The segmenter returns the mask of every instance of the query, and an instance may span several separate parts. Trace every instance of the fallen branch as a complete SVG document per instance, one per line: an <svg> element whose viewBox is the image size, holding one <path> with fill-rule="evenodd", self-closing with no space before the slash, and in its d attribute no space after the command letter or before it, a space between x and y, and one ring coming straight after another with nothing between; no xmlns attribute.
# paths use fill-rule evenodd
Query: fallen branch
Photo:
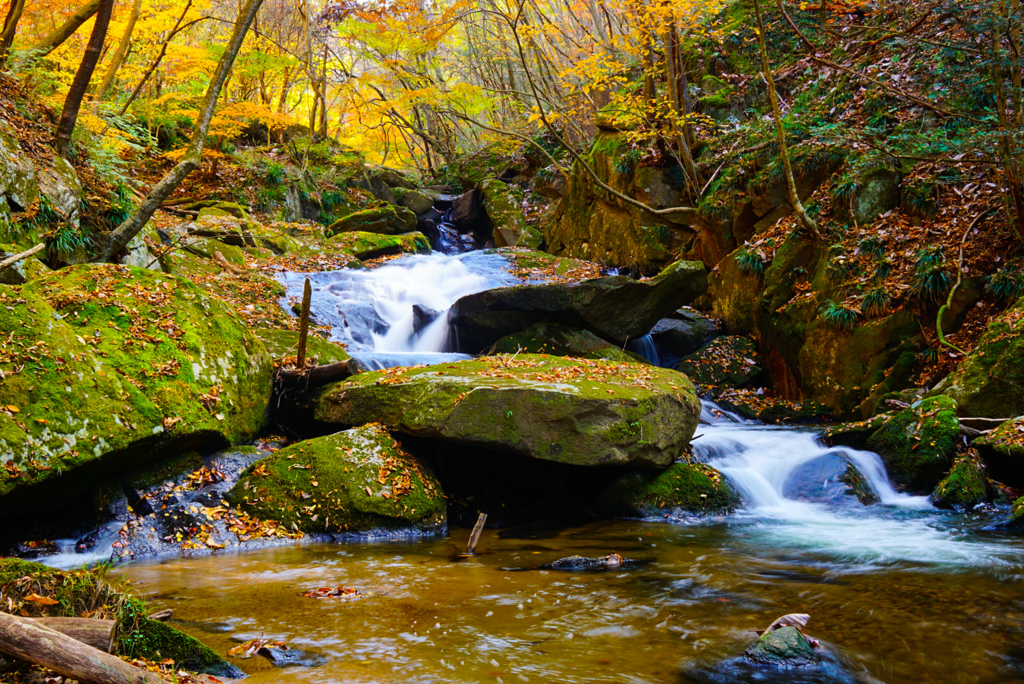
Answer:
<svg viewBox="0 0 1024 684"><path fill-rule="evenodd" d="M225 270L237 275L243 275L247 272L244 269L229 262L220 251L215 251L213 256L215 261Z"/></svg>
<svg viewBox="0 0 1024 684"><path fill-rule="evenodd" d="M303 369L282 368L277 371L277 377L283 386L300 387L304 389L315 389L330 383L340 381L357 374L360 370L355 360L349 359L345 361Z"/></svg>
<svg viewBox="0 0 1024 684"><path fill-rule="evenodd" d="M30 249L7 258L0 262L0 271L8 267L45 249L45 243L40 243Z"/></svg>
<svg viewBox="0 0 1024 684"><path fill-rule="evenodd" d="M68 617L42 617L32 619L33 623L44 626L109 654L112 648L116 621L112 620Z"/></svg>
<svg viewBox="0 0 1024 684"><path fill-rule="evenodd" d="M101 650L88 645L36 621L0 612L0 652L24 661L50 669L64 677L93 684L167 684L155 674L133 666L124 661Z"/></svg>

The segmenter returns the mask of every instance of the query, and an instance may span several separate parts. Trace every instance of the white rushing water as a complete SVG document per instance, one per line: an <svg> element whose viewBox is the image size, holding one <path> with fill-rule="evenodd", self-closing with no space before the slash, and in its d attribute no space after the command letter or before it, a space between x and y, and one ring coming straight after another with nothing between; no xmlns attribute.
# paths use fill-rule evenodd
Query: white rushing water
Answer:
<svg viewBox="0 0 1024 684"><path fill-rule="evenodd" d="M824 445L818 433L810 429L770 426L749 422L706 401L692 450L697 459L716 467L742 495L743 507L733 518L735 532L750 543L767 549L797 551L825 560L861 564L910 562L928 564L997 565L1021 567L1020 555L1005 540L980 538L972 531L959 529L950 514L933 508L927 497L899 493L892 486L881 458L873 452ZM840 478L851 465L879 502L866 506L847 492L847 485Z"/></svg>
<svg viewBox="0 0 1024 684"><path fill-rule="evenodd" d="M318 323L332 327L331 340L346 344L351 355L370 369L394 366L438 363L466 356L447 353L449 329L447 318L448 309L461 297L488 289L515 284L517 280L507 270L508 262L498 254L479 252L454 255L434 254L406 256L374 269L358 270L354 269L308 274L312 285L311 316ZM301 297L306 273L284 273L279 278L287 289L283 302Z"/></svg>

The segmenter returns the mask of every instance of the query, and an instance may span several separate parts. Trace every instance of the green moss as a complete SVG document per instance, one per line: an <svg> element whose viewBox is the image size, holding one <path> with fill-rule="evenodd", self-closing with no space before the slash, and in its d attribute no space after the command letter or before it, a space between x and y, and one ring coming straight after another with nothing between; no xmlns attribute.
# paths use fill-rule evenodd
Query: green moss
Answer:
<svg viewBox="0 0 1024 684"><path fill-rule="evenodd" d="M12 581L31 574L41 573L46 574L54 572L54 569L39 563L11 557L0 558L0 588Z"/></svg>
<svg viewBox="0 0 1024 684"><path fill-rule="evenodd" d="M611 484L598 498L594 505L596 511L604 514L647 517L665 515L680 511L699 514L718 514L730 512L739 502L739 497L718 471L707 465L678 462L659 473L634 472L624 476Z"/></svg>
<svg viewBox="0 0 1024 684"><path fill-rule="evenodd" d="M400 254L425 254L430 252L431 247L428 239L421 233L417 232L401 235L385 235L376 233L360 231L340 232L325 243L333 249L340 249L350 253L355 258L362 260L367 260L387 255Z"/></svg>
<svg viewBox="0 0 1024 684"><path fill-rule="evenodd" d="M228 495L228 500L260 519L275 520L291 528L309 532L348 533L370 532L379 529L400 529L413 527L428 531L437 531L445 525L446 501L433 474L402 449L386 430L378 425L370 425L295 444L253 464Z"/></svg>
<svg viewBox="0 0 1024 684"><path fill-rule="evenodd" d="M296 355L299 335L298 331L278 329L252 329L253 334L263 342L274 360ZM315 360L321 365L345 361L350 358L346 350L342 345L330 342L315 334L310 334L307 338L307 358Z"/></svg>
<svg viewBox="0 0 1024 684"><path fill-rule="evenodd" d="M918 406L908 408L887 418L882 426L867 439L867 446L880 454L893 481L915 492L930 492L943 476L952 463L959 438L959 422L956 415L957 403L949 398L940 396L923 400Z"/></svg>
<svg viewBox="0 0 1024 684"><path fill-rule="evenodd" d="M326 230L326 236L333 236L339 233L355 231L390 235L415 231L417 223L415 214L405 207L398 207L385 203L350 214L332 223Z"/></svg>
<svg viewBox="0 0 1024 684"><path fill-rule="evenodd" d="M763 634L754 645L747 649L744 654L747 659L759 664L781 669L792 667L809 665L818 662L820 658L804 634L798 628L787 626Z"/></svg>
<svg viewBox="0 0 1024 684"><path fill-rule="evenodd" d="M940 508L963 508L968 509L986 501L988 497L987 479L985 474L985 470L977 453L973 450L966 455L956 459L951 470L947 475L936 487L932 495L933 504Z"/></svg>

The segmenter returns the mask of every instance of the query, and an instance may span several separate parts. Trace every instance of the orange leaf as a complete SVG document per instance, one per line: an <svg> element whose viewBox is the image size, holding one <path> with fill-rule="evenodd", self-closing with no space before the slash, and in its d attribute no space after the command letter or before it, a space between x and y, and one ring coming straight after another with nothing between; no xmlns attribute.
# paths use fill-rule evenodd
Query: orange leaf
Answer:
<svg viewBox="0 0 1024 684"><path fill-rule="evenodd" d="M33 592L26 596L25 599L43 605L55 605L59 603L59 602L49 597L41 596Z"/></svg>

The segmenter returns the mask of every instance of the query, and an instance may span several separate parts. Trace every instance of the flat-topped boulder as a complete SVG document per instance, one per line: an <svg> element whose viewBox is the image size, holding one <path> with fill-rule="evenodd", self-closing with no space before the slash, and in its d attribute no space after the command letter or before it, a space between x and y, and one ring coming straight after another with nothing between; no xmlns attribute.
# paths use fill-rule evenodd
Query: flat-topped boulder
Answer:
<svg viewBox="0 0 1024 684"><path fill-rule="evenodd" d="M553 283L492 289L460 298L451 309L450 322L457 338L459 350L468 353L478 353L501 338L518 333L532 324L545 321L587 330L621 346L629 340L644 336L663 318L700 296L708 289L704 263L692 261L678 261L648 280L638 280L625 276L611 276L591 279L578 283Z"/></svg>
<svg viewBox="0 0 1024 684"><path fill-rule="evenodd" d="M496 356L425 367L399 368L361 374L323 390L316 401L315 416L318 421L349 427L378 422L391 430L419 437L446 440L529 457L583 466L627 465L665 469L685 451L697 425L700 406L690 379L676 371L637 364L551 357L546 355L521 354Z"/></svg>

